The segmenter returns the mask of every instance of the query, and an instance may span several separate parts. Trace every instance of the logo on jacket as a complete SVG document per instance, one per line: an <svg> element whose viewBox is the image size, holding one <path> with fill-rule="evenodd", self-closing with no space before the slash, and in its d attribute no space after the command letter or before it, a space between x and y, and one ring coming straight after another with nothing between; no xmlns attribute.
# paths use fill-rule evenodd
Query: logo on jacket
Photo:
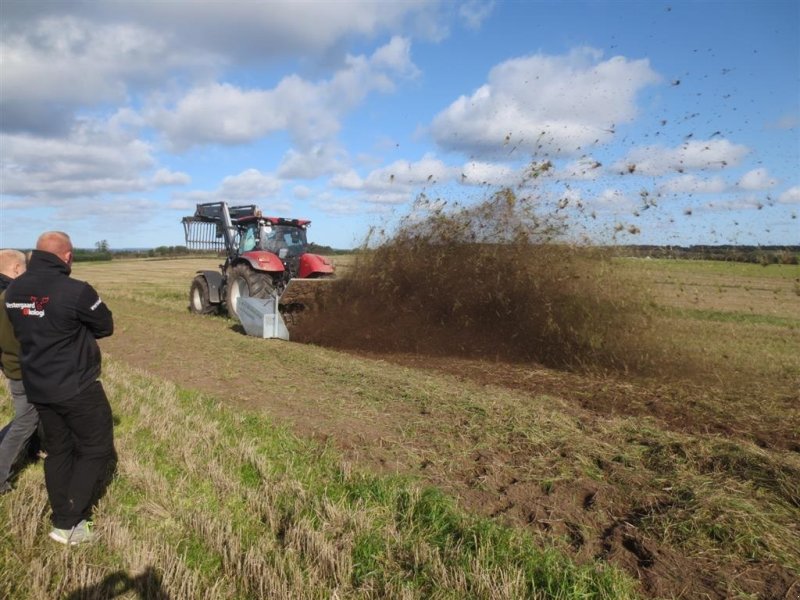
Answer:
<svg viewBox="0 0 800 600"><path fill-rule="evenodd" d="M6 309L21 309L22 315L27 316L39 317L40 318L45 316L44 306L49 302L49 297L44 297L30 296L31 301L27 303L15 302L6 302Z"/></svg>

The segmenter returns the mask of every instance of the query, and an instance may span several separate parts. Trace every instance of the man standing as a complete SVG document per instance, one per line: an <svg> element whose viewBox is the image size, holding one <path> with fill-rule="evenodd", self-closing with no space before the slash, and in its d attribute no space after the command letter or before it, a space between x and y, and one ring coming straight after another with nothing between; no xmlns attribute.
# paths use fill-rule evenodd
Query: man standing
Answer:
<svg viewBox="0 0 800 600"><path fill-rule="evenodd" d="M19 361L19 345L15 337L10 323L4 310L0 310L0 368L8 380L8 384L15 411L14 417L0 443L0 495L12 491L11 479L13 467L35 432L38 424L38 416L34 407L28 403L24 389ZM27 259L23 253L12 249L2 249L0 253L0 306L4 299L6 289L13 279L25 272Z"/></svg>
<svg viewBox="0 0 800 600"><path fill-rule="evenodd" d="M49 535L58 542L72 545L91 540L91 515L92 505L115 460L111 409L100 380L101 354L95 339L113 334L113 316L90 284L70 278L73 250L69 236L61 232L46 232L40 236L25 273L13 280L6 291L5 308L19 342L23 382L29 400L37 409L47 441L47 456L44 467L46 486L51 507L53 528Z"/></svg>

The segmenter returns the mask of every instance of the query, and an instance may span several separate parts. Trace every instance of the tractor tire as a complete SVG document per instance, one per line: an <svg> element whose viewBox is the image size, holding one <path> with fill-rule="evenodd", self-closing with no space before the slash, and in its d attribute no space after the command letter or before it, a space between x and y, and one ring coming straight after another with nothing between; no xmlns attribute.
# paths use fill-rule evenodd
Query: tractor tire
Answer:
<svg viewBox="0 0 800 600"><path fill-rule="evenodd" d="M196 314L214 314L217 310L217 306L211 303L208 283L203 275L198 275L193 280L190 288L189 297L189 312Z"/></svg>
<svg viewBox="0 0 800 600"><path fill-rule="evenodd" d="M272 294L275 288L272 276L268 273L254 270L249 265L241 263L228 270L226 290L226 305L229 316L238 320L238 314L236 308L239 297L267 298Z"/></svg>

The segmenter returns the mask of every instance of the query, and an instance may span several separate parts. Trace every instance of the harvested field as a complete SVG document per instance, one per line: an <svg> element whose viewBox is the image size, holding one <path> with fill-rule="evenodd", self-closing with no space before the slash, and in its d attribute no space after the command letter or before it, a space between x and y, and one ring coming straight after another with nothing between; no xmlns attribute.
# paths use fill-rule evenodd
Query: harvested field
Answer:
<svg viewBox="0 0 800 600"><path fill-rule="evenodd" d="M225 317L196 317L186 311L188 286L196 269L214 267L214 260L119 261L76 266L75 275L93 282L114 312L118 331L101 345L111 362L134 367L184 388L205 393L242 412L262 414L341 457L345 464L380 474L410 476L445 491L463 509L535 537L544 548L555 547L581 564L611 564L637 579L639 595L655 598L793 598L799 589L800 559L796 541L800 535L800 420L798 386L800 379L800 304L798 267L603 259L605 266L657 292L646 316L650 332L662 333L666 347L697 348L703 356L701 367L683 376L675 371L683 359L669 362L662 373L649 362L551 363L509 359L501 353L485 356L366 344L302 343L250 338ZM339 258L346 271L355 263Z"/></svg>

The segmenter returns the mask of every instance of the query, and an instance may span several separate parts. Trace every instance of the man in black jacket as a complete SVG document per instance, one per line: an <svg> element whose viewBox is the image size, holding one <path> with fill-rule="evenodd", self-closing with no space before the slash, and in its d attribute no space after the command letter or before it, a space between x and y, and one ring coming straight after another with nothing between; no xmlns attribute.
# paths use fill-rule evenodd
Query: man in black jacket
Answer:
<svg viewBox="0 0 800 600"><path fill-rule="evenodd" d="M101 355L96 339L113 334L112 314L90 284L70 278L73 248L69 236L61 232L46 232L39 237L26 272L12 281L5 293L5 308L20 346L20 359L23 383L29 400L37 409L47 441L47 456L44 467L46 485L51 506L53 528L49 537L59 542L72 545L91 540L91 509L115 459L111 408L100 381Z"/></svg>

